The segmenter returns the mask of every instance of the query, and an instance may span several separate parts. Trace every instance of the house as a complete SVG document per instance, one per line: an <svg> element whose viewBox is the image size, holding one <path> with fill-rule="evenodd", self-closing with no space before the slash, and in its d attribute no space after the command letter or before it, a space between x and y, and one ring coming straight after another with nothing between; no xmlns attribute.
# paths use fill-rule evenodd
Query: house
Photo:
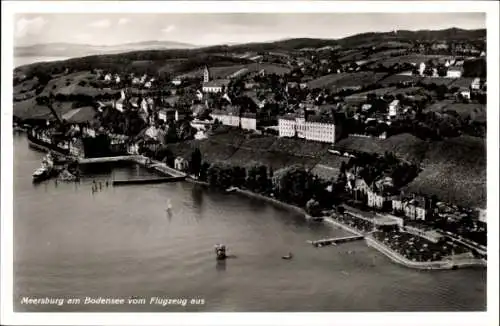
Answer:
<svg viewBox="0 0 500 326"><path fill-rule="evenodd" d="M470 100L471 96L471 94L469 88L461 87L458 92L464 99L466 99Z"/></svg>
<svg viewBox="0 0 500 326"><path fill-rule="evenodd" d="M210 115L214 120L216 119L222 123L224 125L232 126L236 127L240 126L239 109L236 107L232 106L228 106L222 110L214 109Z"/></svg>
<svg viewBox="0 0 500 326"><path fill-rule="evenodd" d="M203 84L202 91L205 93L220 93L226 90L228 85L230 81L227 79L218 79L220 80L216 80L205 82Z"/></svg>
<svg viewBox="0 0 500 326"><path fill-rule="evenodd" d="M134 77L132 80L132 84L135 85L141 84L140 83L140 79L138 77Z"/></svg>
<svg viewBox="0 0 500 326"><path fill-rule="evenodd" d="M151 81L149 81L145 83L144 86L146 88L151 88L152 86L152 85Z"/></svg>
<svg viewBox="0 0 500 326"><path fill-rule="evenodd" d="M361 111L364 112L369 111L371 109L372 105L370 104L363 104L361 108Z"/></svg>
<svg viewBox="0 0 500 326"><path fill-rule="evenodd" d="M175 112L177 112L173 109L172 109L163 108L158 111L158 118L166 123L167 122L175 120Z"/></svg>
<svg viewBox="0 0 500 326"><path fill-rule="evenodd" d="M119 99L113 103L113 107L118 110L118 111L123 112L125 108L126 96L126 94L124 90L122 90L120 99Z"/></svg>
<svg viewBox="0 0 500 326"><path fill-rule="evenodd" d="M459 78L462 76L463 72L463 68L459 67L450 67L447 72L447 76L445 77L452 78Z"/></svg>
<svg viewBox="0 0 500 326"><path fill-rule="evenodd" d="M426 66L424 62L421 62L419 66L419 75L422 76L424 75L424 72L426 68Z"/></svg>
<svg viewBox="0 0 500 326"><path fill-rule="evenodd" d="M398 114L398 112L400 108L400 104L399 100L394 100L389 104L388 111L388 116L391 118L395 118Z"/></svg>
<svg viewBox="0 0 500 326"><path fill-rule="evenodd" d="M256 114L252 113L243 113L241 116L240 121L240 125L242 129L249 130L257 130L257 123Z"/></svg>
<svg viewBox="0 0 500 326"><path fill-rule="evenodd" d="M105 75L104 80L107 81L111 81L112 77L111 73L109 73Z"/></svg>
<svg viewBox="0 0 500 326"><path fill-rule="evenodd" d="M178 121L183 120L188 116L189 116L191 112L189 112L182 110L177 109L175 112L175 120Z"/></svg>
<svg viewBox="0 0 500 326"><path fill-rule="evenodd" d="M474 79L471 84L470 87L473 90L478 90L482 87L481 86L480 78L474 78Z"/></svg>
<svg viewBox="0 0 500 326"><path fill-rule="evenodd" d="M405 216L411 220L425 220L427 213L426 207L427 201L422 197L418 198L414 197L410 199L406 198L399 197L392 199L392 206L393 212L401 213Z"/></svg>
<svg viewBox="0 0 500 326"><path fill-rule="evenodd" d="M115 79L116 84L119 84L121 81L121 79L119 75L117 75L116 74Z"/></svg>
<svg viewBox="0 0 500 326"><path fill-rule="evenodd" d="M176 158L174 162L174 167L176 170L185 171L187 170L189 166L189 162L185 159L184 158L179 156L179 157Z"/></svg>
<svg viewBox="0 0 500 326"><path fill-rule="evenodd" d="M478 218L480 222L487 223L487 219L486 210L484 209L478 209Z"/></svg>
<svg viewBox="0 0 500 326"><path fill-rule="evenodd" d="M182 80L180 78L176 78L172 80L171 83L176 86L178 86L182 84Z"/></svg>

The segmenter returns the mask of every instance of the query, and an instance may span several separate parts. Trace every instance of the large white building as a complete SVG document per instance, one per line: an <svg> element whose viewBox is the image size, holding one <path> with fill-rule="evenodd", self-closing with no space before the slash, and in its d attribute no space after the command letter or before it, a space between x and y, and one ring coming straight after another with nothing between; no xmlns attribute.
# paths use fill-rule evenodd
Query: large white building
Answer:
<svg viewBox="0 0 500 326"><path fill-rule="evenodd" d="M315 116L311 116L306 119L302 116L283 116L278 119L278 128L280 137L296 137L314 141L330 143L335 143L336 138L338 131L333 118Z"/></svg>

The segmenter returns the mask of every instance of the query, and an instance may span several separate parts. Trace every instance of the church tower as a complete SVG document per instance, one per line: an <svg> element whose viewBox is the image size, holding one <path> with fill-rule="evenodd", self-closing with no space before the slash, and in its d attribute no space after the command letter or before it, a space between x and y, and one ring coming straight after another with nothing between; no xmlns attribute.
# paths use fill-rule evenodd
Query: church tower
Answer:
<svg viewBox="0 0 500 326"><path fill-rule="evenodd" d="M208 66L206 66L204 67L203 82L205 83L209 81L210 81L210 75L209 71Z"/></svg>

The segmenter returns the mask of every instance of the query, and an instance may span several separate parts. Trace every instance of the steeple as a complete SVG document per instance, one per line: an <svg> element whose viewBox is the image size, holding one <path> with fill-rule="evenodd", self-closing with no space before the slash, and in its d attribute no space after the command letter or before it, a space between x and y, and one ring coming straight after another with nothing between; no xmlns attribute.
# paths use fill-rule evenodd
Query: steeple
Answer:
<svg viewBox="0 0 500 326"><path fill-rule="evenodd" d="M207 65L206 67L205 65L204 69L204 73L203 78L204 76L203 82L205 82L205 83L209 81L210 79L210 73Z"/></svg>

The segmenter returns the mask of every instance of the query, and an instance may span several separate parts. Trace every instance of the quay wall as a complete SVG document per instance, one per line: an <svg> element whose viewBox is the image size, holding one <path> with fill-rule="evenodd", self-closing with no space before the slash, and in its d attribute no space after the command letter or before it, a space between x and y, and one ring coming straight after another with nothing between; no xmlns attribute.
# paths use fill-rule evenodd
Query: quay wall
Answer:
<svg viewBox="0 0 500 326"><path fill-rule="evenodd" d="M368 246L373 248L377 250L385 255L393 261L400 264L410 268L432 270L442 270L451 269L454 267L458 268L473 267L482 267L486 266L486 262L481 259L475 259L445 260L429 262L415 262L408 259L393 250L376 240L370 236L366 236L365 240Z"/></svg>

